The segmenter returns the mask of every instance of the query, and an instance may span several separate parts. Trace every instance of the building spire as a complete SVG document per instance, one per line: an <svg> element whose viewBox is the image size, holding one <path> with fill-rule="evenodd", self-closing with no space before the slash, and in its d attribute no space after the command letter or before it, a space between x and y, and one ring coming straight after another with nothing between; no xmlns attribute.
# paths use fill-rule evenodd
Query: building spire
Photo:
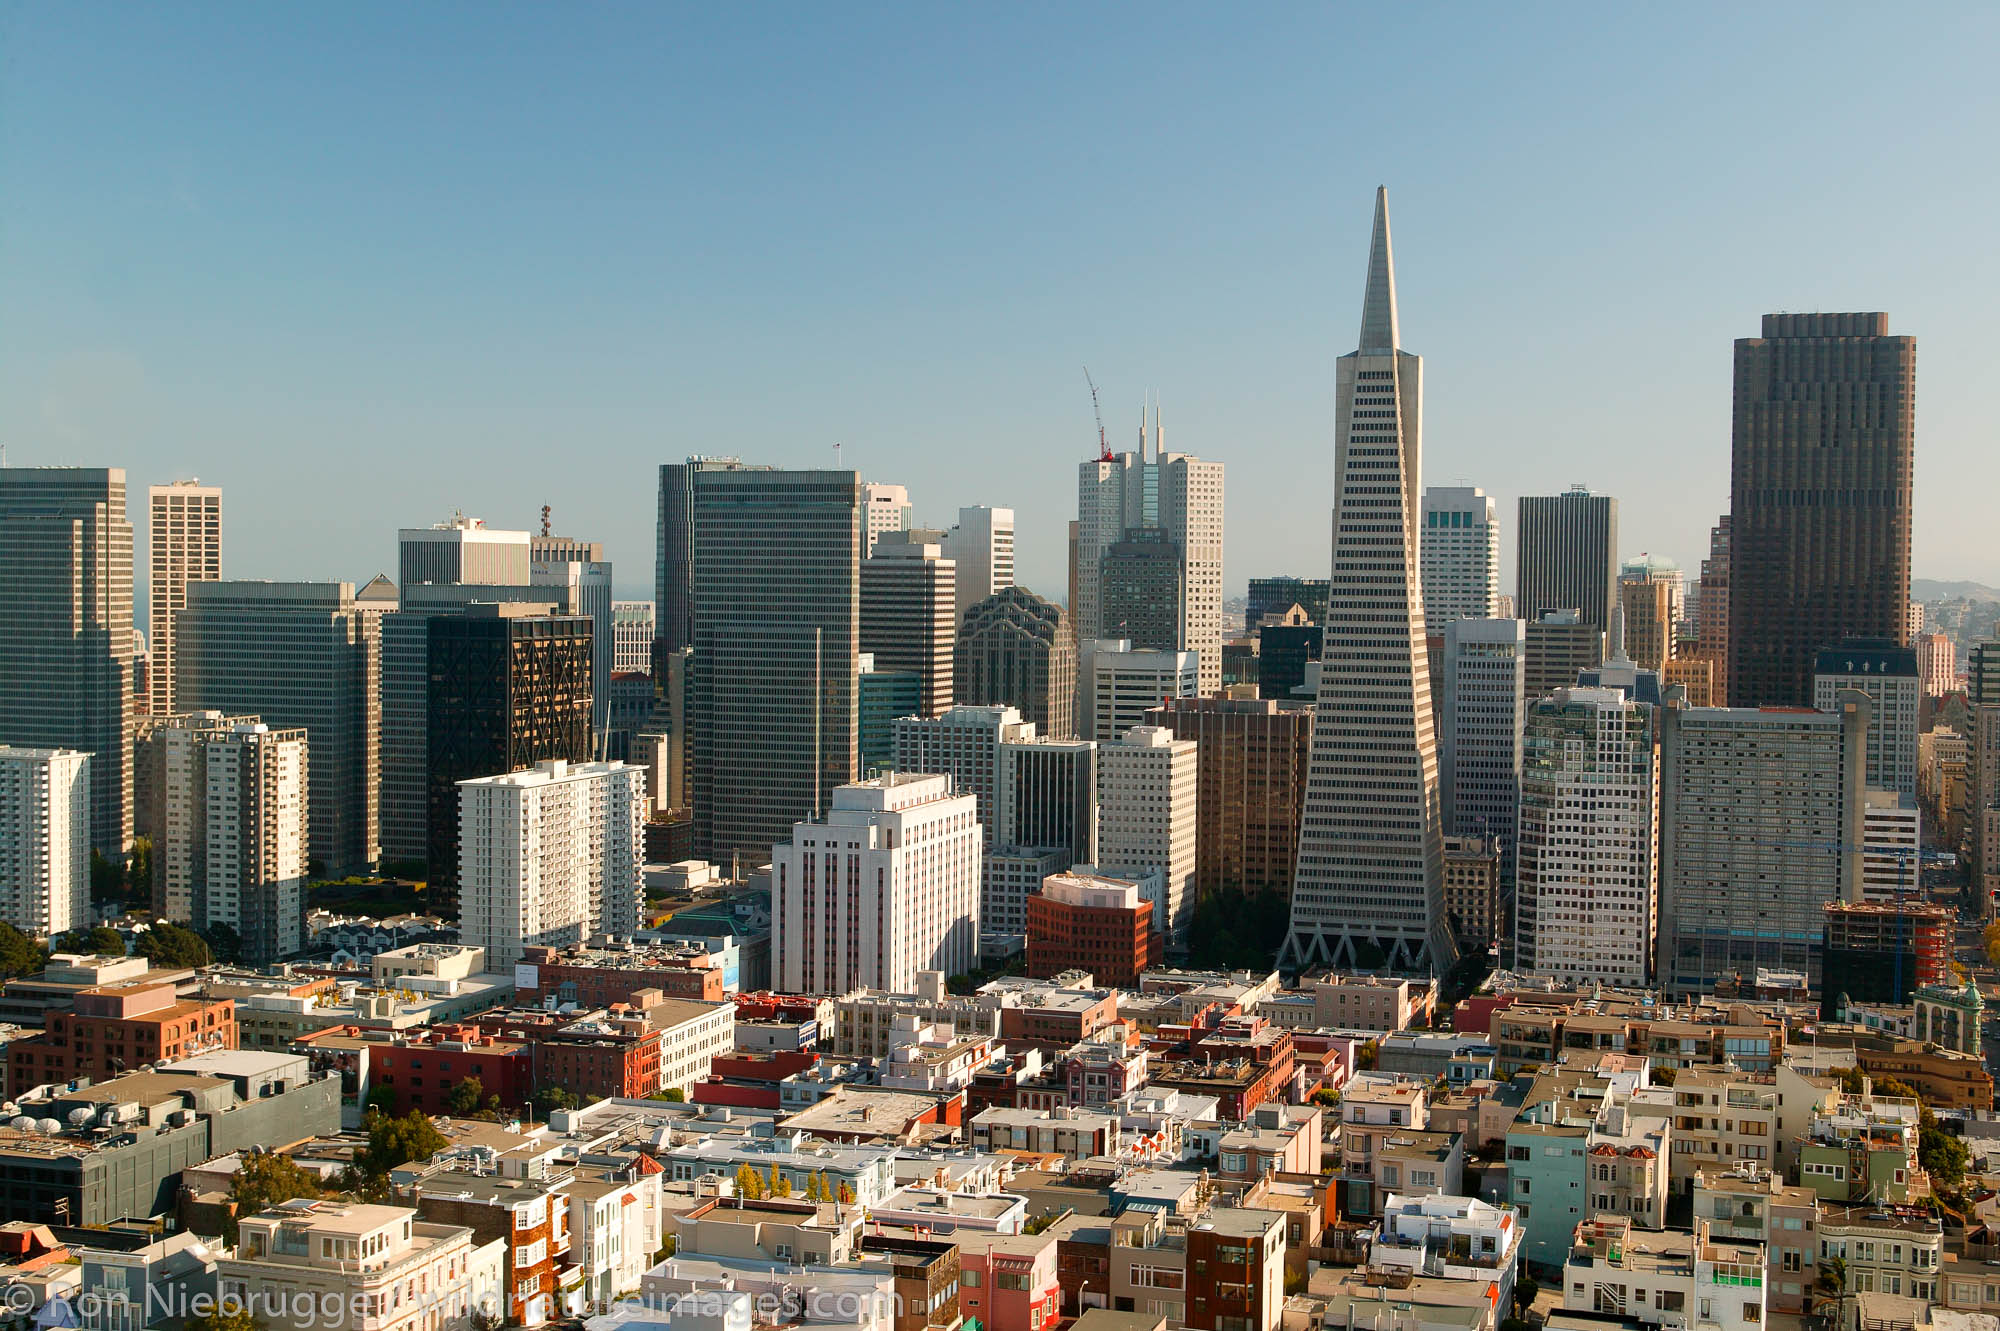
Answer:
<svg viewBox="0 0 2000 1331"><path fill-rule="evenodd" d="M1386 187L1378 187L1373 226L1359 347L1362 354L1381 354L1393 351L1400 346L1386 192Z"/></svg>

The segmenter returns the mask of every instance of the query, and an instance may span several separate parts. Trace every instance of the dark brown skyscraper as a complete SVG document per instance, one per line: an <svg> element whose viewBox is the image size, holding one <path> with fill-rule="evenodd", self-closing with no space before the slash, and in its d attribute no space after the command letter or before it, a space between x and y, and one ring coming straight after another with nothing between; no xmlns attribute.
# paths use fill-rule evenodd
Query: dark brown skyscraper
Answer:
<svg viewBox="0 0 2000 1331"><path fill-rule="evenodd" d="M1915 338L1888 335L1886 313L1766 314L1760 336L1735 343L1727 699L1734 706L1811 706L1815 653L1848 637L1886 638L1907 645L1914 426Z"/></svg>
<svg viewBox="0 0 2000 1331"><path fill-rule="evenodd" d="M592 757L592 622L588 617L543 615L527 607L488 603L469 607L466 615L433 618L428 633L428 753L427 792L429 868L426 908L452 919L458 915L459 781L515 772L554 757L584 763Z"/></svg>

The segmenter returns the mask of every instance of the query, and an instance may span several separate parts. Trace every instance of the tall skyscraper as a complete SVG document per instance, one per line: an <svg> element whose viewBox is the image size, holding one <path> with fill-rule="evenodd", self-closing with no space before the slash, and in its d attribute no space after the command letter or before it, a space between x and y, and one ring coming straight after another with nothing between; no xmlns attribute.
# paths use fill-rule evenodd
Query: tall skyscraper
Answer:
<svg viewBox="0 0 2000 1331"><path fill-rule="evenodd" d="M992 845L1005 847L1060 849L1070 864L1093 862L1097 857L1097 746L1093 741L1018 735L1000 740L996 751Z"/></svg>
<svg viewBox="0 0 2000 1331"><path fill-rule="evenodd" d="M1652 982L1658 909L1657 815L1659 785L1656 765L1655 709L1614 689L1570 688L1535 702L1526 715L1520 804L1520 844L1515 923L1517 967L1531 973L1579 981L1645 988Z"/></svg>
<svg viewBox="0 0 2000 1331"><path fill-rule="evenodd" d="M1934 699L1942 697L1956 688L1956 645L1949 636L1941 632L1932 632L1919 636L1916 644L1921 685L1925 696Z"/></svg>
<svg viewBox="0 0 2000 1331"><path fill-rule="evenodd" d="M1806 972L1813 988L1820 985L1826 902L1861 900L1867 718L1865 700L1847 698L1836 713L1787 708L1664 708L1661 719L1660 984L1678 993L1708 992L1718 978L1763 967Z"/></svg>
<svg viewBox="0 0 2000 1331"><path fill-rule="evenodd" d="M1616 604L1618 513L1616 498L1594 495L1581 485L1558 496L1520 497L1517 539L1517 612L1530 622L1547 610L1574 609L1601 633L1609 628L1611 610Z"/></svg>
<svg viewBox="0 0 2000 1331"><path fill-rule="evenodd" d="M834 788L825 817L798 822L788 839L771 847L774 986L786 992L837 996L858 988L912 993L918 970L960 974L978 962L981 832L972 795L953 792L948 777L897 772Z"/></svg>
<svg viewBox="0 0 2000 1331"><path fill-rule="evenodd" d="M1311 743L1312 711L1299 705L1283 707L1268 699L1184 697L1170 700L1146 712L1146 724L1167 729L1178 739L1197 743L1197 857L1194 889L1198 899L1219 891L1289 893L1294 875Z"/></svg>
<svg viewBox="0 0 2000 1331"><path fill-rule="evenodd" d="M1400 349L1386 189L1378 190L1359 347L1336 362L1336 474L1332 578L1307 792L1288 935L1279 964L1296 972L1318 965L1443 972L1457 955L1442 903L1441 816L1418 547L1421 441L1421 358Z"/></svg>
<svg viewBox="0 0 2000 1331"><path fill-rule="evenodd" d="M364 871L380 859L380 625L383 617L359 609L352 583L293 583L214 581L193 584L176 626L180 644L175 695L185 709L254 715L276 730L302 729L308 738L310 854L323 874L338 876Z"/></svg>
<svg viewBox="0 0 2000 1331"><path fill-rule="evenodd" d="M221 489L186 480L149 488L148 675L149 713L161 717L175 711L174 693L177 633L175 619L185 605L188 583L219 580L221 559Z"/></svg>
<svg viewBox="0 0 2000 1331"><path fill-rule="evenodd" d="M1546 612L1525 622L1525 647L1524 698L1528 703L1549 695L1558 689L1577 686L1579 672L1594 668L1604 660L1604 631L1585 621L1575 609Z"/></svg>
<svg viewBox="0 0 2000 1331"><path fill-rule="evenodd" d="M615 600L612 605L614 644L613 673L653 673L652 644L655 634L654 604L649 601Z"/></svg>
<svg viewBox="0 0 2000 1331"><path fill-rule="evenodd" d="M1296 605L1305 612L1306 622L1320 625L1325 622L1328 610L1329 582L1325 579L1306 579L1282 575L1249 579L1245 620L1247 628L1254 629L1267 618L1284 616L1291 607Z"/></svg>
<svg viewBox="0 0 2000 1331"><path fill-rule="evenodd" d="M379 824L382 860L402 865L422 864L431 853L428 761L429 629L435 619L465 615L478 605L508 605L517 613L572 614L579 612L570 589L547 586L503 586L424 582L401 590L398 610L380 615L380 746Z"/></svg>
<svg viewBox="0 0 2000 1331"><path fill-rule="evenodd" d="M873 654L877 671L911 673L919 678L918 716L938 716L953 702L956 568L952 560L942 556L940 545L914 539L915 534L900 530L878 535L874 554L863 560L860 569L859 650Z"/></svg>
<svg viewBox="0 0 2000 1331"><path fill-rule="evenodd" d="M458 914L460 815L459 781L520 771L550 758L586 763L592 755L591 624L588 617L541 615L524 606L484 603L468 607L464 615L432 618L428 635L427 761L428 865L427 903L434 912L455 919Z"/></svg>
<svg viewBox="0 0 2000 1331"><path fill-rule="evenodd" d="M1515 882L1517 839L1516 817L1520 796L1527 645L1526 626L1516 619L1470 618L1454 621L1444 629L1443 675L1436 696L1441 790L1446 836L1486 840L1500 856L1501 881Z"/></svg>
<svg viewBox="0 0 2000 1331"><path fill-rule="evenodd" d="M859 570L862 535L859 480L851 471L788 471L747 469L697 470L693 476L694 651L690 659L691 792L696 854L724 864L737 854L760 857L788 836L795 821L824 811L831 790L852 780L858 771Z"/></svg>
<svg viewBox="0 0 2000 1331"><path fill-rule="evenodd" d="M1138 877L1152 885L1155 923L1171 947L1183 940L1196 900L1199 779L1196 742L1176 739L1170 729L1140 725L1098 749L1098 866L1113 877Z"/></svg>
<svg viewBox="0 0 2000 1331"><path fill-rule="evenodd" d="M1884 639L1850 639L1815 653L1812 706L1822 711L1836 711L1843 690L1863 692L1870 700L1864 780L1868 790L1889 792L1914 799L1917 787L1919 719L1922 689L1915 650Z"/></svg>
<svg viewBox="0 0 2000 1331"><path fill-rule="evenodd" d="M1139 452L1112 455L1079 465L1079 524L1075 546L1076 582L1073 607L1079 641L1123 635L1107 619L1103 592L1104 556L1136 529L1161 528L1180 561L1179 598L1171 613L1179 626L1174 649L1198 653L1200 688L1204 693L1220 688L1223 537L1223 464L1164 450L1163 431L1155 420L1150 456L1143 420Z"/></svg>
<svg viewBox="0 0 2000 1331"><path fill-rule="evenodd" d="M1675 639L1672 588L1668 583L1641 578L1621 579L1618 587L1623 657L1641 668L1663 673L1671 657Z"/></svg>
<svg viewBox="0 0 2000 1331"><path fill-rule="evenodd" d="M1087 640L1079 657L1076 724L1077 735L1106 744L1143 722L1145 710L1172 698L1199 695L1199 655L1191 651L1138 651L1126 639Z"/></svg>
<svg viewBox="0 0 2000 1331"><path fill-rule="evenodd" d="M31 936L52 937L90 923L90 756L75 750L18 748L0 744L0 919Z"/></svg>
<svg viewBox="0 0 2000 1331"><path fill-rule="evenodd" d="M906 717L894 722L894 765L900 772L949 775L956 793L974 795L976 813L987 840L994 838L995 784L999 746L1006 741L1034 737L1035 727L1010 706L954 706L935 718Z"/></svg>
<svg viewBox="0 0 2000 1331"><path fill-rule="evenodd" d="M1128 639L1139 650L1173 651L1179 647L1182 622L1181 603L1182 573L1181 556L1163 528L1134 528L1104 550L1100 563L1101 618L1107 635Z"/></svg>
<svg viewBox="0 0 2000 1331"><path fill-rule="evenodd" d="M1914 337L1889 335L1886 313L1766 314L1761 337L1736 340L1732 441L1730 658L1727 697L1737 705L1809 706L1815 653L1852 636L1908 642L1916 346Z"/></svg>
<svg viewBox="0 0 2000 1331"><path fill-rule="evenodd" d="M497 585L518 585L528 583L531 559L529 532L487 528L483 520L460 515L426 528L403 529L399 533L399 585L405 589L416 583L467 583Z"/></svg>
<svg viewBox="0 0 2000 1331"><path fill-rule="evenodd" d="M1461 619L1492 619L1498 615L1499 583L1499 534L1494 501L1477 487L1432 487L1423 491L1420 548L1422 589L1428 633L1441 633L1447 625Z"/></svg>
<svg viewBox="0 0 2000 1331"><path fill-rule="evenodd" d="M125 472L117 468L0 468L0 743L31 747L76 749L91 754L91 846L117 861L130 846L133 814L131 749L134 671L132 529L126 515Z"/></svg>
<svg viewBox="0 0 2000 1331"><path fill-rule="evenodd" d="M1015 586L1015 516L1012 508L976 506L960 508L957 522L942 539L943 554L954 562L956 576L955 617L962 620L971 606Z"/></svg>
<svg viewBox="0 0 2000 1331"><path fill-rule="evenodd" d="M862 495L864 540L862 559L872 556L878 539L885 533L909 530L912 524L912 508L906 486L876 482L863 482Z"/></svg>
<svg viewBox="0 0 2000 1331"><path fill-rule="evenodd" d="M226 924L240 935L245 963L263 965L294 954L303 949L304 889L308 869L309 745L303 729L273 729L254 718L200 712L176 715L156 723L152 741L163 748L162 822L154 849L156 908L162 917L203 930Z"/></svg>
<svg viewBox="0 0 2000 1331"><path fill-rule="evenodd" d="M1010 586L975 604L962 616L954 652L954 701L962 704L1012 706L1044 736L1061 739L1074 733L1076 656L1074 640L1062 609L1020 586Z"/></svg>
<svg viewBox="0 0 2000 1331"><path fill-rule="evenodd" d="M617 651L613 593L614 572L612 563L603 559L601 543L577 541L569 538L539 536L531 539L529 585L571 588L566 601L591 620L592 634L593 731L600 736L608 730L612 679Z"/></svg>
<svg viewBox="0 0 2000 1331"><path fill-rule="evenodd" d="M662 464L659 469L656 541L655 598L656 631L662 648L668 652L680 651L693 645L694 583L694 488L696 477L706 471L769 470L761 467L746 467L739 458L691 456L683 463Z"/></svg>
<svg viewBox="0 0 2000 1331"><path fill-rule="evenodd" d="M645 769L618 763L571 763L554 758L529 769L459 782L460 942L486 949L486 968L496 971L518 962L527 946L569 946L601 933L629 937L641 924Z"/></svg>
<svg viewBox="0 0 2000 1331"><path fill-rule="evenodd" d="M1727 705L1728 697L1729 625L1730 609L1730 515L1722 514L1711 532L1709 553L1701 565L1699 583L1700 592L1696 628L1697 651L1712 664L1712 695L1717 706Z"/></svg>

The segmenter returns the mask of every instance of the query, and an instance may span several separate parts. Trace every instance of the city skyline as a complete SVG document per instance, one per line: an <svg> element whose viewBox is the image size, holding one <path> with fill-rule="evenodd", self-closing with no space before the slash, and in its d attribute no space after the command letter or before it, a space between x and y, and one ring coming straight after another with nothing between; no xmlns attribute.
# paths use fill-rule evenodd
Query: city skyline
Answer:
<svg viewBox="0 0 2000 1331"><path fill-rule="evenodd" d="M2000 478L2000 459L1981 446L1995 392L1978 315L1997 277L1976 230L1992 206L1988 182L1965 172L1949 134L1911 134L1908 120L1990 123L1994 94L1954 64L1989 46L1994 20L1958 13L1886 40L1859 15L1835 10L1803 31L1775 12L1749 15L1723 45L1636 16L1565 30L1566 46L1547 56L1536 27L1489 16L1399 16L1379 32L1343 33L1329 15L1272 14L1213 31L1223 21L1183 10L1133 36L1130 62L1052 51L1016 22L916 14L890 25L914 49L971 49L959 81L909 73L876 85L811 65L812 22L769 35L774 64L799 77L785 107L727 120L752 53L726 18L551 25L516 13L478 40L490 64L449 59L468 34L447 18L404 24L408 44L370 43L387 10L303 20L284 32L221 31L222 20L75 11L63 25L15 19L26 55L10 96L59 135L24 138L2 168L12 244L0 255L0 293L15 316L0 330L0 430L13 464L120 465L142 487L196 474L236 495L224 577L354 580L392 567L394 531L456 510L532 531L543 502L560 529L603 539L624 596L645 594L651 507L633 500L660 462L713 452L784 467L833 465L910 489L916 520L941 526L968 504L1011 506L1019 512L1021 582L1060 598L1066 513L1054 483L1094 452L1082 364L1099 379L1113 448L1130 447L1133 407L1160 385L1169 444L1231 467L1225 593L1239 595L1249 576L1322 574L1335 326L1360 238L1344 200L1386 182L1400 200L1417 336L1442 374L1428 404L1434 484L1476 483L1494 497L1502 518L1503 586L1514 581L1510 519L1518 496L1584 483L1627 501L1620 556L1651 550L1693 569L1728 503L1730 343L1763 313L1882 309L1924 345L1913 572L2000 584L2000 557L1977 541L1976 496ZM1321 44L1340 38L1381 56L1428 42L1434 51L1404 103L1434 107L1365 150L1324 151L1352 109L1407 62L1364 58L1338 91L1309 77ZM1871 99L1821 100L1775 141L1752 145L1722 131L1811 85L1828 63L1867 58L1908 116L1882 117ZM1179 114L1144 122L1114 100L1149 62L1171 74L1212 59L1217 80L1213 125ZM207 62L224 58L255 88L317 69L329 50L353 76L271 99L266 116L199 89ZM1832 166L1852 153L1889 149L1899 164L1897 228L1854 206ZM641 80L639 56L667 28L713 55L713 68L658 92ZM519 70L544 60L545 116L469 122L456 107L492 101ZM751 217L780 181L798 190L815 220L802 233ZM797 100L839 111L829 126L784 133ZM552 448L592 449L594 466L549 474ZM1137 230L1125 200L1134 188L1166 194ZM590 257L558 241L576 228L603 233ZM413 86L405 61L430 61L437 95ZM830 175L814 151L840 149L852 177ZM884 148L886 126L909 132L908 160ZM384 467L399 475L386 510L373 488ZM566 140L599 144L574 163L552 149ZM1002 472L979 475L969 459L1007 456ZM1545 395L1565 382L1565 411L1551 420ZM1107 20L1085 15L1079 39L1105 34ZM309 512L290 499L302 485L323 498ZM536 201L508 218L495 194ZM1789 155L1781 183L1768 177L1771 151ZM877 21L856 19L845 42L863 42Z"/></svg>

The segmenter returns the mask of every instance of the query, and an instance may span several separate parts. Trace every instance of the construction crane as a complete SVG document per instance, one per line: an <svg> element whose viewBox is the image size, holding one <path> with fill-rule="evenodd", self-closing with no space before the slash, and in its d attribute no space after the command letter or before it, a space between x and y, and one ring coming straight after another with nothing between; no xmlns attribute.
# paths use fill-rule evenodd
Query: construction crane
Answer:
<svg viewBox="0 0 2000 1331"><path fill-rule="evenodd" d="M1102 418L1098 392L1086 366L1083 368L1092 399L1093 408L1100 439L1099 462L1109 462L1114 460L1114 456L1108 445L1108 439Z"/></svg>

